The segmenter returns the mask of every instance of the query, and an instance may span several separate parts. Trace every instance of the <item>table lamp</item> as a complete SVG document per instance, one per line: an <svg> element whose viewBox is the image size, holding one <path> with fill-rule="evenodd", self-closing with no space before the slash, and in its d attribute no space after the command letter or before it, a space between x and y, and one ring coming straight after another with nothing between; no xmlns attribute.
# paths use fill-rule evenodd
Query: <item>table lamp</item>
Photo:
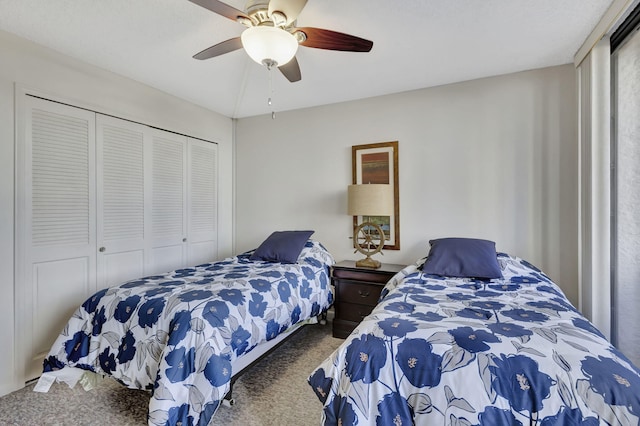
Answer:
<svg viewBox="0 0 640 426"><path fill-rule="evenodd" d="M377 224L371 221L371 217L376 216L393 216L393 190L391 185L387 184L357 184L348 186L348 214L352 216L363 216L363 222L355 228L353 237L355 250L367 256L363 259L356 261L356 266L376 269L380 267L381 263L376 260L371 258L371 256L381 251L385 241L385 237L383 229Z"/></svg>

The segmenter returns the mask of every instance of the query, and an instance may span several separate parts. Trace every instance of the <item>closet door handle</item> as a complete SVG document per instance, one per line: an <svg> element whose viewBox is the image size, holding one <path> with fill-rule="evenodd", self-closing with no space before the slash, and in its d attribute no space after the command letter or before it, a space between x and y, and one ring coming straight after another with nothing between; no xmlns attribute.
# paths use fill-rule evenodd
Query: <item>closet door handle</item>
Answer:
<svg viewBox="0 0 640 426"><path fill-rule="evenodd" d="M105 252L106 250L106 248L104 247L100 247L99 250L99 252Z"/></svg>
<svg viewBox="0 0 640 426"><path fill-rule="evenodd" d="M187 242L187 238L183 238L182 241L183 242Z"/></svg>

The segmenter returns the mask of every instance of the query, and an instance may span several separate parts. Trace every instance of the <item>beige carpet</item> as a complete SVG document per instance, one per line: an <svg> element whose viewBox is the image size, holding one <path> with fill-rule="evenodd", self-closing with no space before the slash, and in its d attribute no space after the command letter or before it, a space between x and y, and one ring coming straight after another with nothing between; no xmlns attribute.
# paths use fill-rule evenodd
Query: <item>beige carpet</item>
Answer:
<svg viewBox="0 0 640 426"><path fill-rule="evenodd" d="M236 425L251 426L274 425L316 425L320 423L322 406L306 380L316 366L335 350L344 340L331 337L331 323L324 325L309 325L241 377L236 383L233 390L235 405L229 407L222 405L210 425ZM79 386L71 390L64 384L54 384L48 393L35 393L32 385L0 398L0 425L146 425L149 396L146 392L130 390L111 380L104 380L96 389L86 392Z"/></svg>

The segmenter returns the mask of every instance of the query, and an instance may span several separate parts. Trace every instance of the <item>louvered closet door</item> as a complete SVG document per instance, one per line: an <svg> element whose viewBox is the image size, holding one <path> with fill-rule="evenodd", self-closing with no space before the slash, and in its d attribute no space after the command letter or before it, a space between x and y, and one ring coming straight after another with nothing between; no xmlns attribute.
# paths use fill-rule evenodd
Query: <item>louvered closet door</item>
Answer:
<svg viewBox="0 0 640 426"><path fill-rule="evenodd" d="M97 172L97 280L99 289L120 284L126 281L145 276L145 265L147 261L145 254L145 182L145 133L149 128L145 126L127 121L98 114L96 118L97 135L96 140Z"/></svg>
<svg viewBox="0 0 640 426"><path fill-rule="evenodd" d="M31 97L26 96L24 114L20 119L19 141L17 149L17 192L16 239L17 336L21 355L19 362L24 362L26 380L41 375L43 358L73 312L96 289L95 268L96 259L95 162L95 113Z"/></svg>
<svg viewBox="0 0 640 426"><path fill-rule="evenodd" d="M186 266L187 216L186 208L187 158L187 138L176 134L153 129L151 146L152 154L152 185L151 250L152 264L150 273L162 273Z"/></svg>
<svg viewBox="0 0 640 426"><path fill-rule="evenodd" d="M217 145L215 144L189 138L188 144L188 234L187 238L188 264L195 265L213 261L217 258Z"/></svg>

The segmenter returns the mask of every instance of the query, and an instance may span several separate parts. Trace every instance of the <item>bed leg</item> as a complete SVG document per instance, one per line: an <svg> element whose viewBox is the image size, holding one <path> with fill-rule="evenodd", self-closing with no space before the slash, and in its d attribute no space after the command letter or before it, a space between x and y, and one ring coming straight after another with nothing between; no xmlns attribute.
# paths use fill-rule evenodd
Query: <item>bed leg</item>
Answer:
<svg viewBox="0 0 640 426"><path fill-rule="evenodd" d="M322 325L326 325L327 323L327 312L325 311L320 314L320 318L319 323Z"/></svg>
<svg viewBox="0 0 640 426"><path fill-rule="evenodd" d="M229 390L223 399L222 404L228 407L233 406L235 403L235 401L232 396L233 384L234 383L232 383Z"/></svg>

